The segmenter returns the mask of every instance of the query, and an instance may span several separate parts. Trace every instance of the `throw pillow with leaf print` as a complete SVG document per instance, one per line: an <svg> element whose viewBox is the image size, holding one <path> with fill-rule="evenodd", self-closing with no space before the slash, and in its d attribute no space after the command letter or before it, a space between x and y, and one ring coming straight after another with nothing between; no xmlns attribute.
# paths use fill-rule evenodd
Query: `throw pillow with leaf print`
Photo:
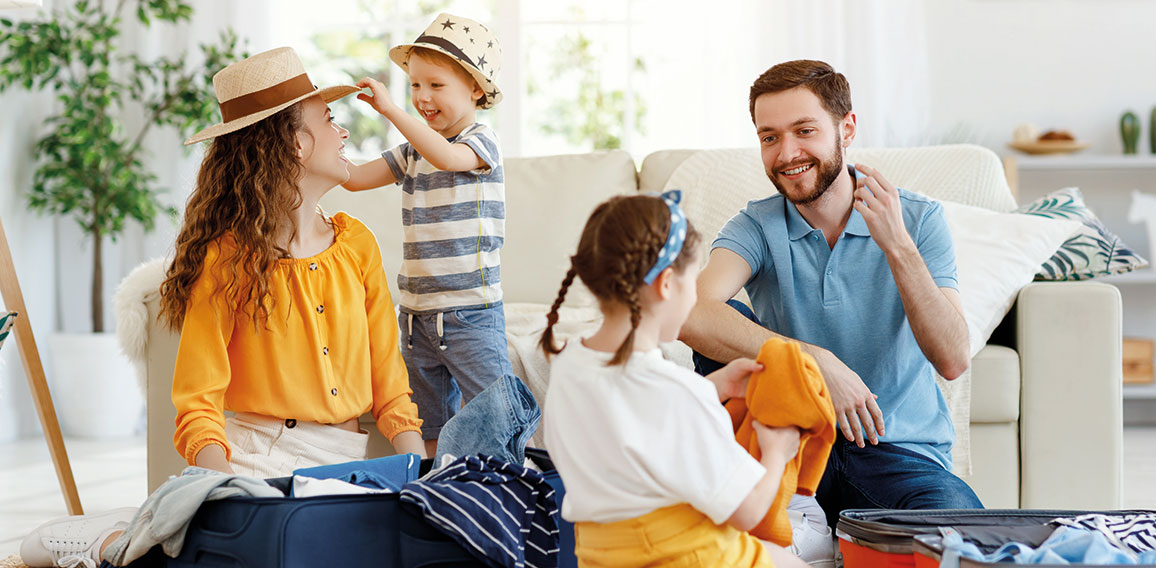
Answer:
<svg viewBox="0 0 1156 568"><path fill-rule="evenodd" d="M1049 218L1075 220L1082 224L1081 229L1065 241L1050 259L1043 263L1034 279L1051 281L1072 280L1084 280L1100 276L1124 273L1147 266L1149 262L1137 254L1105 226L1086 205L1079 189L1073 187L1057 190L1017 209L1017 213Z"/></svg>

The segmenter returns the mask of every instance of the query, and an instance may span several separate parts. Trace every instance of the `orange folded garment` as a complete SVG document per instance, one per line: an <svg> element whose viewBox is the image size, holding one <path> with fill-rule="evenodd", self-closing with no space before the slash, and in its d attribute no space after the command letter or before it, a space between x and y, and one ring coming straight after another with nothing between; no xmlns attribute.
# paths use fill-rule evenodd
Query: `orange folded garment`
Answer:
<svg viewBox="0 0 1156 568"><path fill-rule="evenodd" d="M792 494L813 495L823 475L831 448L835 440L835 414L827 387L813 358L802 352L799 343L775 338L768 340L761 348L757 359L765 369L752 375L748 384L745 401L734 399L726 405L734 423L739 423L735 439L757 459L761 458L761 451L752 424L755 420L769 427L797 427L801 430L800 446L795 458L787 463L777 494L766 516L750 533L757 537L784 546L792 544L792 533L786 510Z"/></svg>

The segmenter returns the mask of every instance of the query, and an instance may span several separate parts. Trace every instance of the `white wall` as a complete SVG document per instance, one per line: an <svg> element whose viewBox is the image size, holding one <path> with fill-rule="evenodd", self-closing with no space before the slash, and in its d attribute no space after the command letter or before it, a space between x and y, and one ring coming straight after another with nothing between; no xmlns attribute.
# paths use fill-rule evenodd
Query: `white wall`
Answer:
<svg viewBox="0 0 1156 568"><path fill-rule="evenodd" d="M1120 154L1122 150L1118 126L1120 115L1129 108L1142 118L1140 151L1148 152L1148 117L1156 101L1156 2L1137 0L938 0L926 3L928 58L930 66L931 135L945 136L955 128L969 139L1006 153L1014 126L1025 121L1044 129L1069 128L1079 139L1093 143L1087 154Z"/></svg>

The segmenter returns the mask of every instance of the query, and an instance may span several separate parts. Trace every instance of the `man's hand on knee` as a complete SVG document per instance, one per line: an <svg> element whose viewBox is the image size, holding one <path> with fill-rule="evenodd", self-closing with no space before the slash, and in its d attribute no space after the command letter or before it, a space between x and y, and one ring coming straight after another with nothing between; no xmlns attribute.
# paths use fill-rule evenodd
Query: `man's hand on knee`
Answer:
<svg viewBox="0 0 1156 568"><path fill-rule="evenodd" d="M861 448L869 441L872 445L878 444L878 437L885 434L883 414L876 402L876 397L864 383L860 377L829 351L823 350L820 354L814 355L829 389L839 428L845 438L854 442Z"/></svg>

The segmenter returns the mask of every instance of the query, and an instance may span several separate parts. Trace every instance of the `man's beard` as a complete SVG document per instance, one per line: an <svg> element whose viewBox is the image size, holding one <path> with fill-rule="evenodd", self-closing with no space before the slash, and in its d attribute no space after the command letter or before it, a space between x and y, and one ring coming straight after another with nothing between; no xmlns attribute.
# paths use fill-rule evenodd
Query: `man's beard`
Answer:
<svg viewBox="0 0 1156 568"><path fill-rule="evenodd" d="M821 198L844 170L841 157L841 147L838 139L836 139L834 149L829 155L815 159L819 162L813 167L818 169L817 183L801 196L792 197L780 183L774 170L768 174L769 178L780 194L781 194L797 206L810 204ZM778 168L777 171L792 169L808 163L807 161L802 161L783 168Z"/></svg>

